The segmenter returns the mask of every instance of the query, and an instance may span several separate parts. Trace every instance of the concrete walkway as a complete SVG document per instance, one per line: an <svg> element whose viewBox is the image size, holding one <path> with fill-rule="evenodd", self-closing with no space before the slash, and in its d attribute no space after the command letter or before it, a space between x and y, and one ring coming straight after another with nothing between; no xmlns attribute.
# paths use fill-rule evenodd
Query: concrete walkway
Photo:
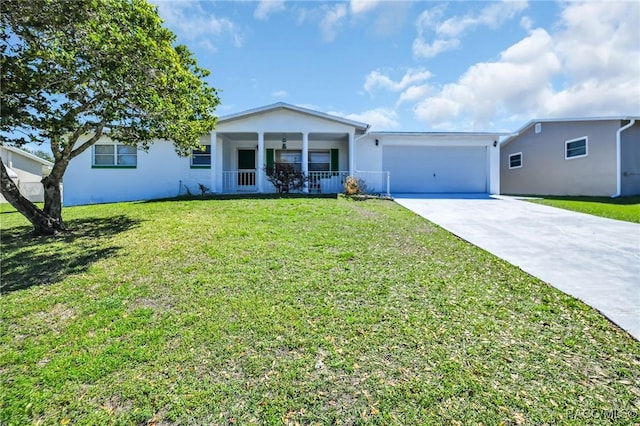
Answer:
<svg viewBox="0 0 640 426"><path fill-rule="evenodd" d="M502 258L532 275L594 307L640 341L640 225L578 213L501 196L491 197L484 195L414 195L394 194L395 201L465 240Z"/></svg>

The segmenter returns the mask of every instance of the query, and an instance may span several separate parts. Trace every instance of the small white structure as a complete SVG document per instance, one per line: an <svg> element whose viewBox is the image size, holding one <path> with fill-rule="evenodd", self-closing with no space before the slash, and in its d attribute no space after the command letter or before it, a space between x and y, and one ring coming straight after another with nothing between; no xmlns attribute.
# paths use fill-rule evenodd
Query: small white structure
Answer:
<svg viewBox="0 0 640 426"><path fill-rule="evenodd" d="M306 173L310 181L304 192L336 193L344 190L343 185L347 176L356 176L364 180L371 193L437 193L450 192L499 193L499 149L496 142L502 133L444 133L370 132L367 124L283 103L277 103L220 118L215 131L200 138L203 150L194 150L189 158L178 158L170 141L156 141L147 152L116 143L105 136L94 146L70 162L65 177L64 205L68 205L151 199L176 196L187 193L199 194L202 189L212 193L274 192L275 188L266 180L266 169L286 166Z"/></svg>
<svg viewBox="0 0 640 426"><path fill-rule="evenodd" d="M48 175L54 164L30 153L14 147L1 145L0 148L0 155L9 175L18 187L22 195L33 202L44 202L44 189L41 182L42 178ZM0 194L0 202L4 203L7 201Z"/></svg>

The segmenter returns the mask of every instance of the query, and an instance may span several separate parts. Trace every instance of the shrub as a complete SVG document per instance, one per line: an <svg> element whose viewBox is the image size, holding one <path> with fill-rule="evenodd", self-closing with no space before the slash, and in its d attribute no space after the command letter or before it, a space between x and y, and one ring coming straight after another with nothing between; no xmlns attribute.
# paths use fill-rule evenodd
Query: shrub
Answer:
<svg viewBox="0 0 640 426"><path fill-rule="evenodd" d="M198 183L199 189L201 193L201 196L204 196L209 190L210 189L203 184L202 183Z"/></svg>
<svg viewBox="0 0 640 426"><path fill-rule="evenodd" d="M273 184L278 193L288 193L292 191L300 191L309 179L307 175L303 172L294 168L292 165L286 164L279 164L275 167L269 167L265 168L267 180Z"/></svg>
<svg viewBox="0 0 640 426"><path fill-rule="evenodd" d="M345 195L349 196L360 195L366 195L367 191L366 185L363 179L352 176L348 176L345 181L344 185L345 189Z"/></svg>

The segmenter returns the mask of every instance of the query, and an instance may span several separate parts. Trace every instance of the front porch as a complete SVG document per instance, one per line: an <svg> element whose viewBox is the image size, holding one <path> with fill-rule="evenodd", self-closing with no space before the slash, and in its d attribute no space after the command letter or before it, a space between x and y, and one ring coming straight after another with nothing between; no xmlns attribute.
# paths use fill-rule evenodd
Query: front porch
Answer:
<svg viewBox="0 0 640 426"><path fill-rule="evenodd" d="M388 193L388 175L383 172L366 172L356 171L354 162L355 140L355 132L332 133L328 132L218 132L211 134L211 192L222 193L276 193L276 188L267 177L267 170L283 168L300 172L307 177L307 182L300 191L307 193L338 193L344 191L344 182L348 176L358 176L367 183L369 191L376 193Z"/></svg>
<svg viewBox="0 0 640 426"><path fill-rule="evenodd" d="M269 193L278 192L267 176L267 170L290 171L304 175L306 183L299 191L306 193L338 193L344 191L344 182L349 175L364 179L371 193L389 193L389 175L379 171L367 172L357 171L355 160L356 142L366 134L369 126L363 123L283 103L279 103L220 118L217 129L210 134L210 144L200 160L210 167L210 190L214 193ZM192 162L192 168L199 166Z"/></svg>
<svg viewBox="0 0 640 426"><path fill-rule="evenodd" d="M389 182L390 179L389 172L379 171L355 171L353 174L348 171L311 171L306 174L308 177L308 182L301 192L316 194L340 193L345 191L344 184L348 176L354 176L362 181L365 185L366 192L373 194L380 194L389 195L390 191ZM234 171L223 171L223 181L221 193L273 193L277 192L275 187L268 181L265 170L254 171L238 170ZM261 178L264 182L263 191L259 191L257 183Z"/></svg>

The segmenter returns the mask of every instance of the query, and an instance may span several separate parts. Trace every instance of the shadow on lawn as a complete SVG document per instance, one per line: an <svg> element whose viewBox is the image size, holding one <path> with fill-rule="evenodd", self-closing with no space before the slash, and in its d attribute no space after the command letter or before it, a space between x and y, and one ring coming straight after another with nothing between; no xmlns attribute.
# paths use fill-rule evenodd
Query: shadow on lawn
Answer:
<svg viewBox="0 0 640 426"><path fill-rule="evenodd" d="M73 219L66 222L71 232L58 237L41 237L31 235L29 227L17 227L2 231L2 270L0 276L0 294L29 288L36 285L47 285L61 281L68 275L86 271L91 264L99 259L111 256L117 253L122 247L110 245L109 237L136 227L141 222L122 215L109 217Z"/></svg>

